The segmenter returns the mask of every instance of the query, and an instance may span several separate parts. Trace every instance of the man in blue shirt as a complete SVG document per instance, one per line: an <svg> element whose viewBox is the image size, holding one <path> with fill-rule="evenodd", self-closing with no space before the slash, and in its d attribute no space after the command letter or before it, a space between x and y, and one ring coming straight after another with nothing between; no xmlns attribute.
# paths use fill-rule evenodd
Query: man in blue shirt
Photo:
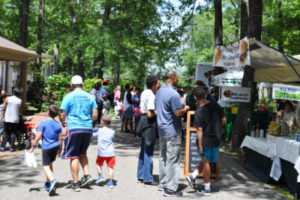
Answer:
<svg viewBox="0 0 300 200"><path fill-rule="evenodd" d="M159 190L164 190L164 196L182 196L182 192L178 191L179 171L179 163L181 144L181 135L182 129L181 118L190 109L189 106L183 106L180 100L180 95L175 89L178 83L178 74L174 71L170 71L166 73L166 84L159 89L156 95L156 104L157 118L159 137L160 148L159 161L159 177L160 181Z"/></svg>
<svg viewBox="0 0 300 200"><path fill-rule="evenodd" d="M62 158L65 159L70 159L70 163L71 171L73 179L73 184L72 186L73 190L77 192L80 191L80 187L84 187L90 185L94 181L89 174L88 164L88 160L86 154L92 135L92 121L97 119L97 105L95 99L88 93L82 90L83 82L82 78L77 75L72 78L71 82L73 91L65 96L61 104L60 120L64 126L66 126L65 119L67 115L67 129L64 150ZM85 176L81 179L81 186L78 180L79 166L79 162L81 165Z"/></svg>
<svg viewBox="0 0 300 200"><path fill-rule="evenodd" d="M96 120L97 123L100 123L101 118L102 114L103 106L103 100L102 98L103 96L108 94L107 90L101 87L101 83L99 82L97 82L94 86L94 87L90 92L90 94L94 96L95 99L98 106L98 118Z"/></svg>

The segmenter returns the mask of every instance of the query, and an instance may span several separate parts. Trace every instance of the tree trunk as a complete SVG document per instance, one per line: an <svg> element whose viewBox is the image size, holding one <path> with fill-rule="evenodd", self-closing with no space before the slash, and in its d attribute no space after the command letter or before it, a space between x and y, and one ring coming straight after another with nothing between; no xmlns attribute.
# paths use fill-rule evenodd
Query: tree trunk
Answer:
<svg viewBox="0 0 300 200"><path fill-rule="evenodd" d="M247 36L248 28L248 0L241 0L241 20L240 18L241 22L240 35L240 39L241 39Z"/></svg>
<svg viewBox="0 0 300 200"><path fill-rule="evenodd" d="M223 43L223 39L222 41L223 36L223 32L222 19L222 0L214 0L215 17L215 25L214 29L215 41L215 45L222 45Z"/></svg>
<svg viewBox="0 0 300 200"><path fill-rule="evenodd" d="M29 5L29 0L22 0L22 4L20 18L20 35L19 44L24 47L26 48L27 46L26 41L27 43L28 27L28 23ZM19 87L21 88L22 94L22 110L24 111L26 99L26 94L27 76L27 63L25 62L21 62L20 65L20 75L21 79L19 82Z"/></svg>
<svg viewBox="0 0 300 200"><path fill-rule="evenodd" d="M22 0L22 5L20 19L20 37L19 44L24 47L27 48L27 43L26 45L28 32L27 26L28 28L28 23L29 5L29 0Z"/></svg>
<svg viewBox="0 0 300 200"><path fill-rule="evenodd" d="M67 71L69 74L73 74L72 65L72 59L69 57L67 57L66 60Z"/></svg>
<svg viewBox="0 0 300 200"><path fill-rule="evenodd" d="M282 5L282 0L279 0L279 5L278 3L279 9L279 27L280 27L279 29L280 37L278 37L278 47L280 52L284 52L283 43L282 30L283 24L283 20Z"/></svg>
<svg viewBox="0 0 300 200"><path fill-rule="evenodd" d="M232 135L232 151L236 151L239 147L245 136L247 132L247 124L248 112L253 108L256 90L256 85L253 80L254 80L254 69L249 66L245 66L243 79L242 83L242 87L247 87L251 88L251 99L249 103L239 103L239 108L234 128ZM262 25L262 0L250 0L249 3L249 16L248 36L251 38L255 37L258 41L261 39ZM241 20L241 27L246 27ZM241 31L241 37L243 32L244 34L245 30ZM246 10L246 8L242 8ZM251 45L250 50L251 52Z"/></svg>
<svg viewBox="0 0 300 200"><path fill-rule="evenodd" d="M101 63L101 64L98 70L98 78L104 79L103 78L103 69L105 66L105 50L104 52L105 47L103 46L100 53L99 54L95 59L93 63L92 69L92 73L93 72L95 76L96 74L96 67L99 62ZM101 27L101 32L107 26L107 22L109 19L109 18L111 11L112 4L112 0L106 0L105 5L105 9L103 17L103 27ZM105 43L105 41L103 37L102 44L104 45Z"/></svg>
<svg viewBox="0 0 300 200"><path fill-rule="evenodd" d="M114 77L113 86L114 88L118 85L120 76L120 60L118 56L117 61L117 65L114 69Z"/></svg>
<svg viewBox="0 0 300 200"><path fill-rule="evenodd" d="M249 3L249 19L248 34L250 38L254 38L257 40L261 40L262 26L262 16L263 4L263 0L250 0Z"/></svg>
<svg viewBox="0 0 300 200"><path fill-rule="evenodd" d="M37 54L42 55L43 47L43 34L42 36L43 30L44 15L45 7L45 0L40 0L39 3L40 3L39 8L38 24L37 29L37 38L38 42L37 49ZM38 71L40 71L42 66L42 59L40 56L37 60L37 64L36 64Z"/></svg>
<svg viewBox="0 0 300 200"><path fill-rule="evenodd" d="M83 53L81 47L78 47L77 55L78 63L78 75L79 75L84 79L85 79L85 75L84 71L85 72L84 68L84 64L82 60L82 55Z"/></svg>
<svg viewBox="0 0 300 200"><path fill-rule="evenodd" d="M56 43L54 47L54 63L53 70L53 74L57 74L59 65L59 43Z"/></svg>

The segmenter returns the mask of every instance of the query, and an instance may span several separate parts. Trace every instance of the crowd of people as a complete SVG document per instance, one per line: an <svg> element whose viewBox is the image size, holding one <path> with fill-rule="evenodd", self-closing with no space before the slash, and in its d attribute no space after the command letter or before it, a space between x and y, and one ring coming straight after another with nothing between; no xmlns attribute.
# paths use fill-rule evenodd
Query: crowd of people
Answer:
<svg viewBox="0 0 300 200"><path fill-rule="evenodd" d="M122 120L121 131L130 133L134 136L141 136L140 151L137 166L137 180L145 185L157 186L159 191L163 191L164 196L183 196L178 187L179 183L179 167L183 128L182 119L191 108L196 109L194 125L197 129L199 155L202 159L197 169L185 179L195 191L195 179L202 171L204 175L204 185L198 192L205 195L210 195L210 162L216 162L221 136L222 124L226 121L223 111L216 103L203 82L197 83L195 88L185 98L181 90L176 90L178 83L178 74L174 71L168 71L165 76L165 83L161 84L159 78L154 75L148 75L145 80L146 89L142 91L138 88L128 84L125 86L126 92L122 97L121 86L116 86L112 100L116 116ZM108 187L112 188L116 185L113 180L115 163L114 142L115 131L110 128L111 120L109 113L111 105L109 92L98 81L89 93L82 91L83 81L81 77L76 74L71 81L73 90L64 97L60 107L53 105L49 106L48 114L49 118L39 123L35 139L32 142L30 153L34 151L41 139L42 141L42 156L43 170L46 176L44 187L52 196L56 191L57 181L53 173L53 163L57 156L70 160L70 170L73 178L72 189L77 192L83 187L87 187L94 182L103 184L105 180L101 172L105 161L107 165L109 178L106 183ZM10 113L4 124L5 130L13 129L11 123L16 123L16 119L12 119L15 115L10 112L20 108L21 101L18 97L19 93L16 89L13 96L5 99L2 110ZM95 180L90 176L87 152L92 137L98 137L98 154L96 158L96 169L99 177ZM153 157L154 147L157 139L159 143L159 183L153 179ZM62 134L62 127L66 127L66 136L63 143ZM80 181L78 176L80 165L84 174ZM13 136L10 144L14 147ZM59 116L60 123L54 119ZM5 136L2 145L6 141ZM6 134L11 134L8 130Z"/></svg>

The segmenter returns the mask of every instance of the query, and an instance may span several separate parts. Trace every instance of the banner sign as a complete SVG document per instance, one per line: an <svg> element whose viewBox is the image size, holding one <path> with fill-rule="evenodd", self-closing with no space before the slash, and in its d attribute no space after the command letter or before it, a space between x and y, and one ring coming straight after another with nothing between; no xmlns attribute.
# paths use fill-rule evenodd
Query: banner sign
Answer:
<svg viewBox="0 0 300 200"><path fill-rule="evenodd" d="M220 86L224 86L237 87L241 87L242 80L235 79L219 78L221 79L217 79L214 83L216 84L214 85Z"/></svg>
<svg viewBox="0 0 300 200"><path fill-rule="evenodd" d="M221 100L222 100L230 102L250 102L251 92L251 88L239 87L221 87Z"/></svg>
<svg viewBox="0 0 300 200"><path fill-rule="evenodd" d="M277 84L273 84L273 90L272 95L273 99L281 99L285 100L300 101L300 87L288 85Z"/></svg>
<svg viewBox="0 0 300 200"><path fill-rule="evenodd" d="M213 66L217 66L227 68L232 68L246 65L250 65L249 41L248 38L244 38L244 39L234 43L231 45L225 47L223 46L217 46L215 49L213 60Z"/></svg>

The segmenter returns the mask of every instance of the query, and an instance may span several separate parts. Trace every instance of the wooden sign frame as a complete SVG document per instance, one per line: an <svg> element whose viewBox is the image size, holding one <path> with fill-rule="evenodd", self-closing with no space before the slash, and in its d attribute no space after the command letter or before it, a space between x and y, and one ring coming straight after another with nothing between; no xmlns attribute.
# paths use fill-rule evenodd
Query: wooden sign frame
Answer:
<svg viewBox="0 0 300 200"><path fill-rule="evenodd" d="M189 176L191 174L189 171L189 156L190 136L190 132L195 132L198 130L195 128L190 126L191 122L191 115L194 115L195 113L195 111L190 111L187 113L187 117L186 134L185 152L185 159L184 170L184 174L185 176ZM219 166L220 156L218 152L218 159L216 165L216 173L211 173L211 177L214 178L219 179ZM203 177L203 174L201 173L199 173L199 177Z"/></svg>

